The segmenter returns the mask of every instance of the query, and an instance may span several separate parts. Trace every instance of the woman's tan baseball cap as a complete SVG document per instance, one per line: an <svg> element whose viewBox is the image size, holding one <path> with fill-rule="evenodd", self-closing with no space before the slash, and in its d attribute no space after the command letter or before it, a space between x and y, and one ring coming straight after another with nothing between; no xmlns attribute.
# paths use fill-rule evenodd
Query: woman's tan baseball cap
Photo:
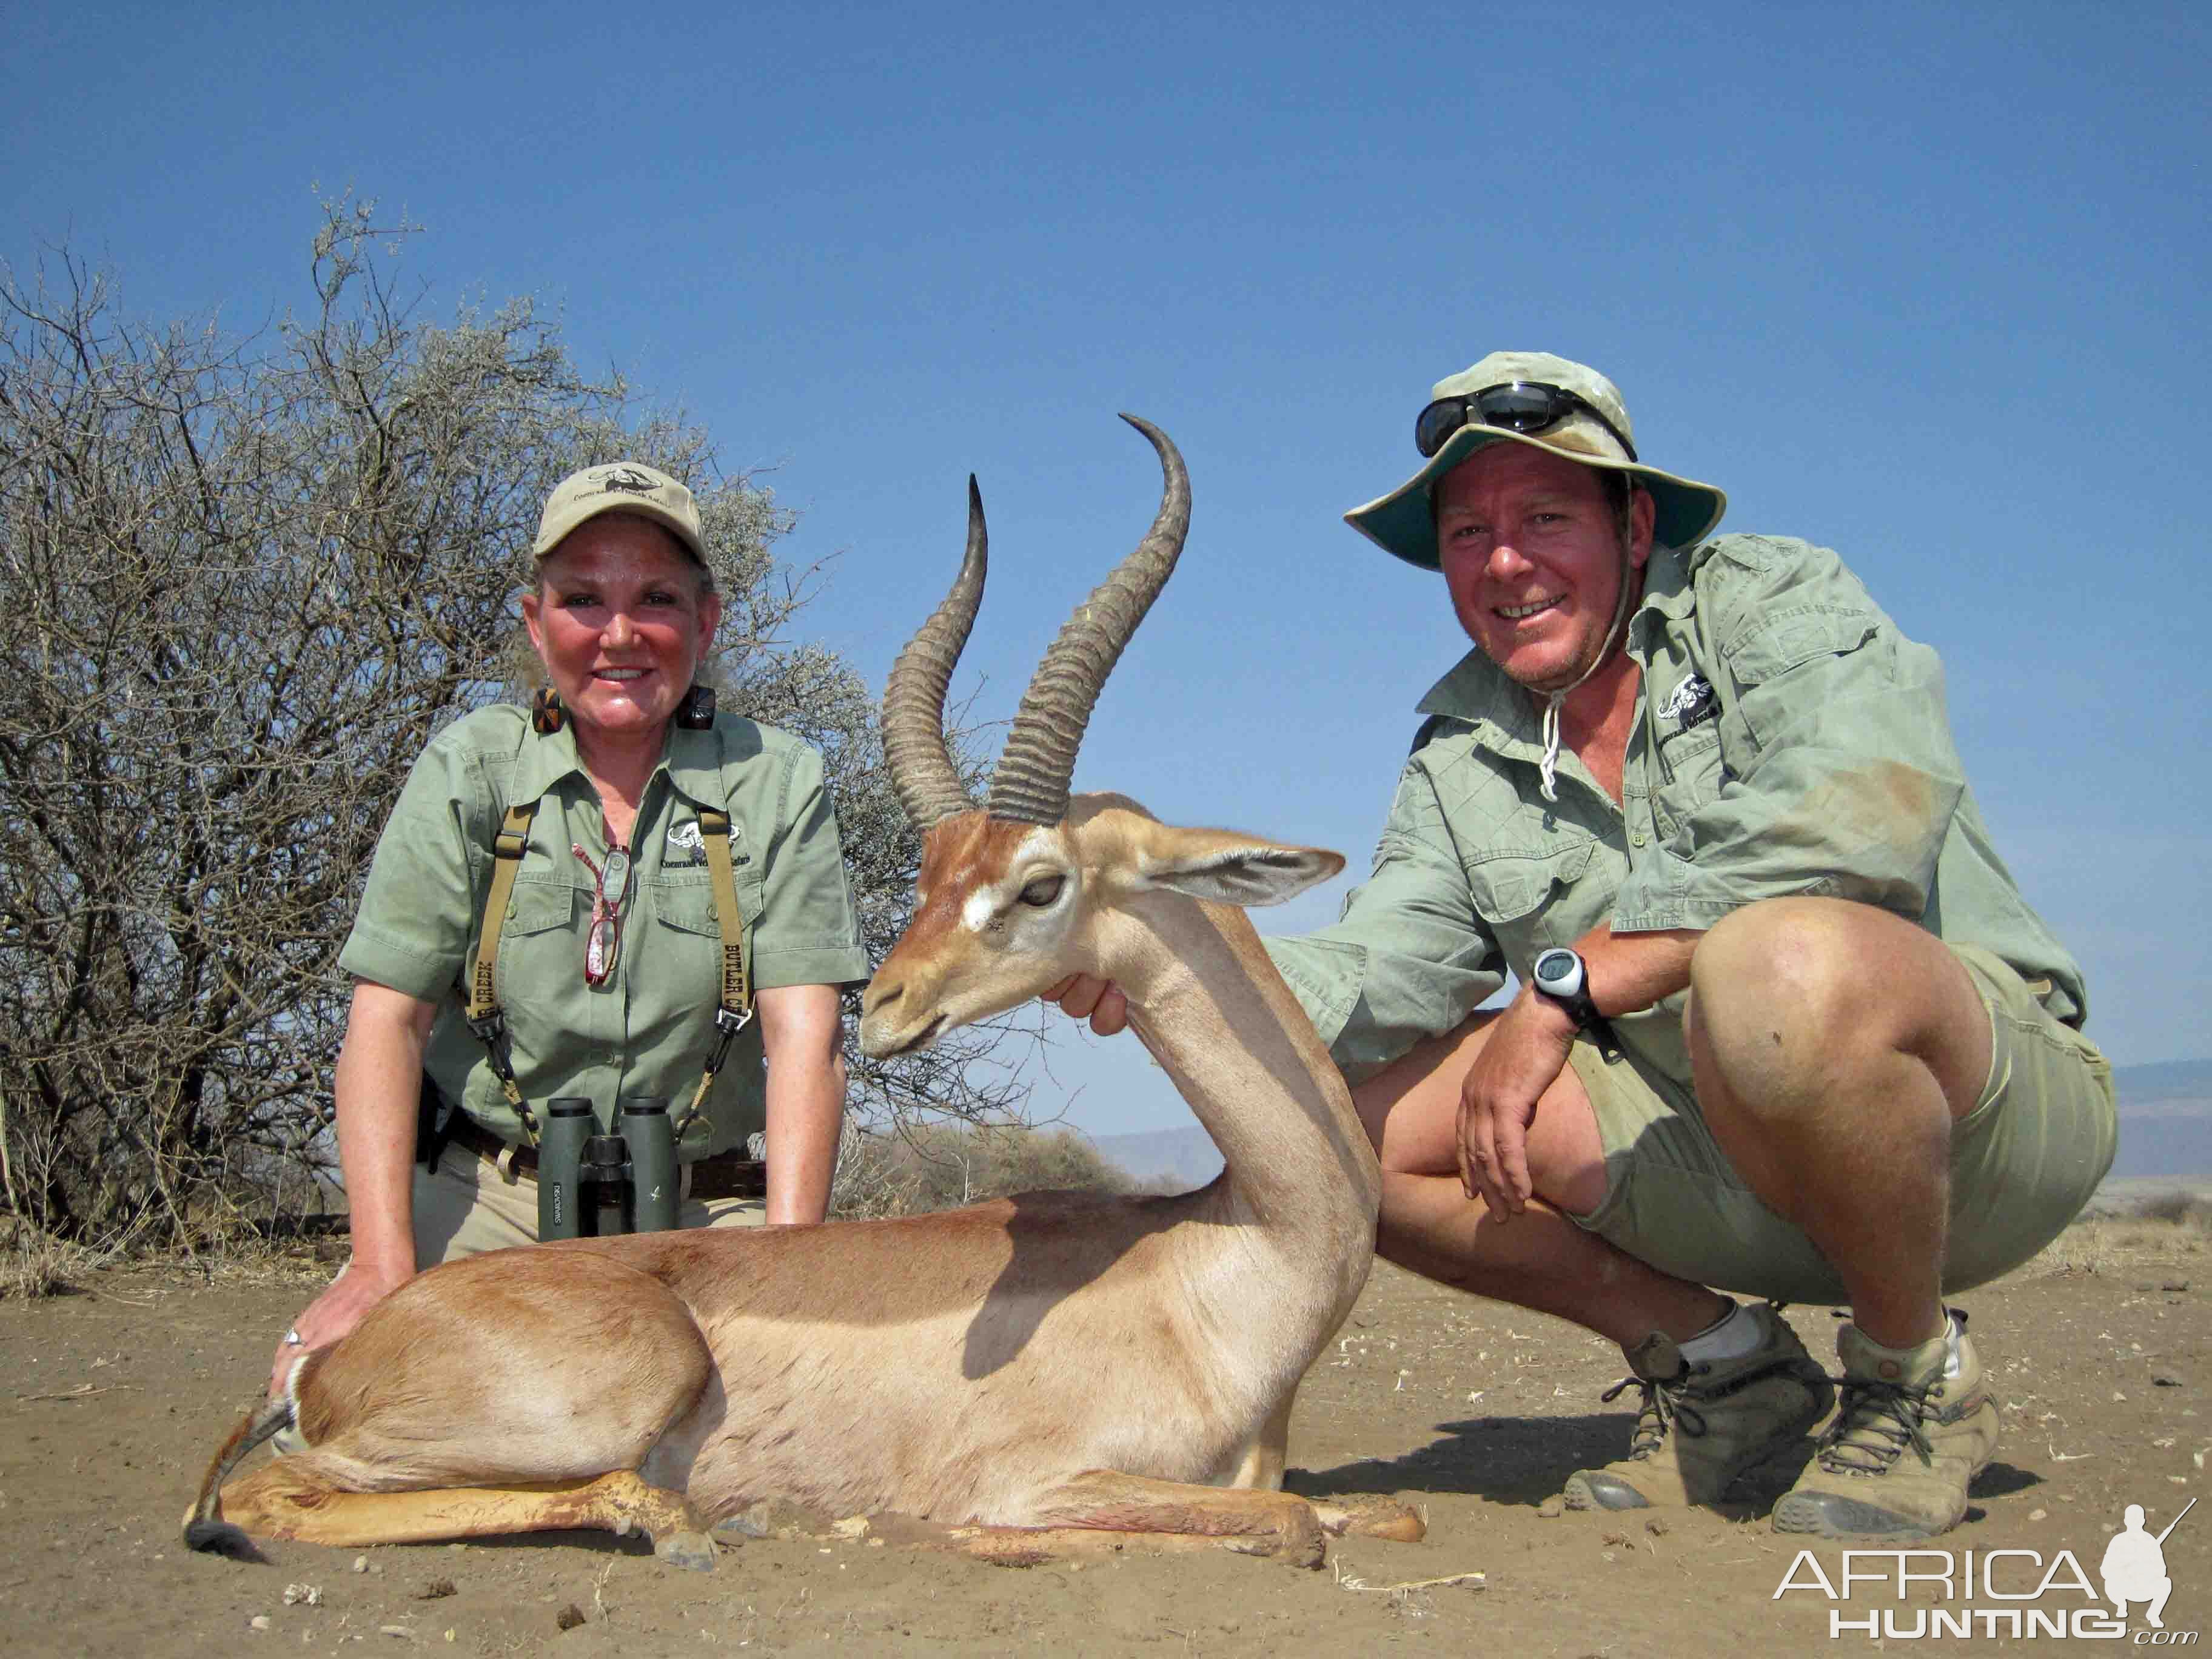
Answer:
<svg viewBox="0 0 2212 1659"><path fill-rule="evenodd" d="M622 512L644 517L667 528L702 566L707 563L698 508L691 490L669 475L640 462L619 461L587 467L571 475L556 486L546 501L532 550L534 558L541 560L551 553L562 539L586 521L604 513Z"/></svg>
<svg viewBox="0 0 2212 1659"><path fill-rule="evenodd" d="M1583 365L1547 353L1499 352L1486 356L1465 371L1435 384L1431 404L1518 384L1553 387L1572 395L1589 405L1534 433L1523 433L1471 420L1454 432L1408 482L1389 494L1344 515L1352 526L1401 560L1429 570L1439 569L1432 493L1435 482L1484 446L1501 441L1525 444L1593 467L1629 474L1655 498L1655 541L1684 550L1702 542L1721 521L1727 499L1719 489L1672 475L1632 459L1633 431L1619 391L1608 379Z"/></svg>

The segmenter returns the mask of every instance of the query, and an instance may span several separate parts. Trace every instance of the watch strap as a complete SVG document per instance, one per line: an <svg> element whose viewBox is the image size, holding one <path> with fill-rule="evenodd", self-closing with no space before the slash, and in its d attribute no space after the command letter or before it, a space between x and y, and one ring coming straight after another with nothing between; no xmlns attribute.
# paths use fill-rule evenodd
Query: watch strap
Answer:
<svg viewBox="0 0 2212 1659"><path fill-rule="evenodd" d="M1561 995L1544 988L1540 981L1533 981L1536 993L1567 1012L1579 1032L1590 1037L1607 1064L1616 1063L1625 1056L1620 1041L1608 1019L1597 1008L1588 989L1587 962L1575 953L1583 968L1582 982L1572 995Z"/></svg>

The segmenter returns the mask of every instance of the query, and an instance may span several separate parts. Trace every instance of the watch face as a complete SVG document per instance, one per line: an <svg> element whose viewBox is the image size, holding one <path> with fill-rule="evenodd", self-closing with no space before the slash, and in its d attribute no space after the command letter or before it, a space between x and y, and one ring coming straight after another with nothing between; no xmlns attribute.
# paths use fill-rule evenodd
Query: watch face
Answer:
<svg viewBox="0 0 2212 1659"><path fill-rule="evenodd" d="M1553 948L1539 954L1533 965L1533 972L1539 988L1554 995L1571 996L1580 988L1581 963L1573 951L1560 948Z"/></svg>

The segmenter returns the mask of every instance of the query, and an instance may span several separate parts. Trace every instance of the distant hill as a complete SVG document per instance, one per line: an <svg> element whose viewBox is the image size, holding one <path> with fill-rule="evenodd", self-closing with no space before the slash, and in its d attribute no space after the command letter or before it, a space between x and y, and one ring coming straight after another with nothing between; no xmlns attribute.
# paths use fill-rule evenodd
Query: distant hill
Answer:
<svg viewBox="0 0 2212 1659"><path fill-rule="evenodd" d="M2193 1176L2212 1175L2212 1061L2188 1060L2114 1067L2114 1081L2120 1109L2119 1143L2112 1174L2115 1177Z"/></svg>
<svg viewBox="0 0 2212 1659"><path fill-rule="evenodd" d="M2212 1060L2183 1060L2114 1067L2116 1089L2123 1112L2135 1111L2177 1101L2212 1113Z"/></svg>
<svg viewBox="0 0 2212 1659"><path fill-rule="evenodd" d="M1091 1140L1102 1155L1139 1182L1170 1182L1187 1190L1205 1185L1220 1173L1224 1162L1212 1139L1194 1122L1184 1127L1153 1132L1094 1136Z"/></svg>
<svg viewBox="0 0 2212 1659"><path fill-rule="evenodd" d="M2182 1060L2115 1066L2114 1078L2121 1118L2119 1145L2112 1175L2116 1177L2212 1176L2212 1060ZM1220 1172L1223 1159L1205 1131L1194 1123L1167 1130L1092 1137L1102 1154L1140 1182L1170 1180L1189 1188L1203 1185Z"/></svg>

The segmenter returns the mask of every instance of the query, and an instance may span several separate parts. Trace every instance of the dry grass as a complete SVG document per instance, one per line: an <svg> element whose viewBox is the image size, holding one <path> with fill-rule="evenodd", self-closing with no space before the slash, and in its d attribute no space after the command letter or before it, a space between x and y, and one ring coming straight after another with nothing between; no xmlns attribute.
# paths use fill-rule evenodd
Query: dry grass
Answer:
<svg viewBox="0 0 2212 1659"><path fill-rule="evenodd" d="M100 1273L123 1267L169 1268L212 1282L219 1279L235 1284L330 1277L348 1254L348 1240L327 1227L307 1235L290 1228L276 1231L237 1225L201 1230L189 1245L152 1247L125 1236L90 1243L57 1237L18 1218L0 1216L0 1301L70 1294L89 1288Z"/></svg>
<svg viewBox="0 0 2212 1659"><path fill-rule="evenodd" d="M27 1300L65 1292L77 1288L87 1276L112 1262L113 1255L57 1238L16 1218L0 1218L0 1301L14 1297Z"/></svg>
<svg viewBox="0 0 2212 1659"><path fill-rule="evenodd" d="M2029 1273L2118 1273L2149 1261L2168 1261L2212 1252L2212 1201L2194 1193L2174 1191L2130 1200L2119 1208L2077 1221L2021 1270Z"/></svg>

